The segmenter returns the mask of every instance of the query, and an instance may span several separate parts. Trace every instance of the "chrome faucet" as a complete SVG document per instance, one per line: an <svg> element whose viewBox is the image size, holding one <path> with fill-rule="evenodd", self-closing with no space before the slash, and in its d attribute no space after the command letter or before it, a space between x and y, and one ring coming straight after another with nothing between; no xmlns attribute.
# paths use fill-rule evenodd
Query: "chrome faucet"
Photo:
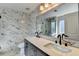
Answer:
<svg viewBox="0 0 79 59"><path fill-rule="evenodd" d="M35 31L36 37L40 38L39 33L40 35L41 31L40 33L36 32Z"/></svg>
<svg viewBox="0 0 79 59"><path fill-rule="evenodd" d="M68 37L70 36L64 34L60 35L60 34L56 37L59 38L59 44L61 45L62 44L63 36ZM65 45L66 47L68 43L72 45L70 42L63 40L65 41ZM54 42L57 43L57 41Z"/></svg>
<svg viewBox="0 0 79 59"><path fill-rule="evenodd" d="M62 33L62 38L63 40L63 36L68 37L70 36L63 34Z"/></svg>
<svg viewBox="0 0 79 59"><path fill-rule="evenodd" d="M62 44L61 41L61 35L60 34L56 37L59 38L59 44L61 45Z"/></svg>
<svg viewBox="0 0 79 59"><path fill-rule="evenodd" d="M65 42L65 46L67 46L68 42L71 46L72 44L72 43L64 40ZM62 39L63 41L63 36L68 37L70 37L68 35L64 34L62 34Z"/></svg>

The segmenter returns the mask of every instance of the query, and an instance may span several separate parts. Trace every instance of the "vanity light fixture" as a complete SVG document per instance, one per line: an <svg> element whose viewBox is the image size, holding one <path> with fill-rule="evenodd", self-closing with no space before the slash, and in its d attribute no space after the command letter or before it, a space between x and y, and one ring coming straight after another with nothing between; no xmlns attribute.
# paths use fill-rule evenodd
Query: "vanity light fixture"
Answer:
<svg viewBox="0 0 79 59"><path fill-rule="evenodd" d="M60 3L41 3L39 7L40 14L42 14L58 6L62 4Z"/></svg>
<svg viewBox="0 0 79 59"><path fill-rule="evenodd" d="M40 11L42 11L50 7L51 3L41 3L40 6Z"/></svg>

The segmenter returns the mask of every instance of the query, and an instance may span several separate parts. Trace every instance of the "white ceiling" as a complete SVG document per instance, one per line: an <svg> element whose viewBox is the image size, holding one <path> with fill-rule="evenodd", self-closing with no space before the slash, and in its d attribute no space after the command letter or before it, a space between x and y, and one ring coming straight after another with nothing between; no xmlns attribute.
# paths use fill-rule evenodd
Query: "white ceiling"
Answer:
<svg viewBox="0 0 79 59"><path fill-rule="evenodd" d="M15 9L19 11L22 11L28 13L32 12L38 5L39 7L39 3L0 3L0 8L10 8ZM29 10L26 9L30 8L29 9Z"/></svg>

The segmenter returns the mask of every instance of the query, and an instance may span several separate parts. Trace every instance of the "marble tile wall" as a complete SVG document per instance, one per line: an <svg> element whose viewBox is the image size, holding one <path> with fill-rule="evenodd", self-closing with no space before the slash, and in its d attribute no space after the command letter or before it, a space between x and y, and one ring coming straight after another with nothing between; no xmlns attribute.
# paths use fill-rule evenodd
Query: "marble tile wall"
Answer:
<svg viewBox="0 0 79 59"><path fill-rule="evenodd" d="M0 51L4 50L2 51L6 50L5 51L12 49L10 48L13 48L13 46L17 46L20 42L23 42L24 38L25 36L26 38L26 36L31 34L33 30L33 26L30 26L34 24L32 24L32 20L30 18L29 20L29 15L28 15L25 13L21 11L15 10L17 9L5 8L1 8L0 11L0 17L1 15L0 22L0 46L2 50L0 50Z"/></svg>

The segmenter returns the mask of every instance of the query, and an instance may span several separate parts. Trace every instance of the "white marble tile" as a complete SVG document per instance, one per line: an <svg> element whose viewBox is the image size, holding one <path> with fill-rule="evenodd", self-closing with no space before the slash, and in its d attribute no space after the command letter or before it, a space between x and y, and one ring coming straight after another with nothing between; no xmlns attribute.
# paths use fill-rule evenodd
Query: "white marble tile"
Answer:
<svg viewBox="0 0 79 59"><path fill-rule="evenodd" d="M34 31L32 30L36 30L35 29L32 22L34 21L31 19L30 20L28 15L26 15L26 13L21 12L23 11L17 11L16 9L6 8L1 8L0 10L0 14L2 18L0 20L0 47L2 44L1 50L2 48L4 53L4 50L7 51L9 50L16 45L16 47L19 43L23 42L25 36L26 37L28 35L29 35ZM2 55L4 55L7 53L8 56L9 54L8 53L10 52L6 52ZM21 22L23 19L24 23ZM11 53L14 54L14 52ZM16 49L15 51L17 51ZM0 54L1 55L3 54Z"/></svg>

